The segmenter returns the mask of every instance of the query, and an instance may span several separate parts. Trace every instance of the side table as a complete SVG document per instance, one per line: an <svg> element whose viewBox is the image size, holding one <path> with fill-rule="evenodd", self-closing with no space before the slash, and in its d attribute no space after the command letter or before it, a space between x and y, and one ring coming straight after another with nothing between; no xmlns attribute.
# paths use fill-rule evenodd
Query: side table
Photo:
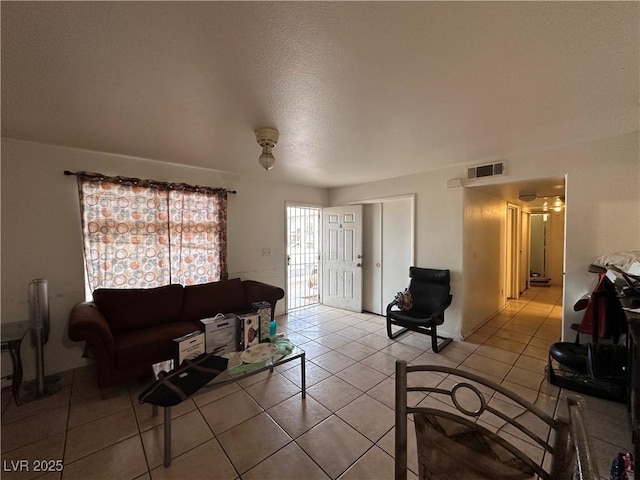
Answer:
<svg viewBox="0 0 640 480"><path fill-rule="evenodd" d="M23 373L21 358L21 343L24 337L31 327L29 321L19 321L0 324L0 329L1 351L9 351L12 359L13 369L12 374L4 377L12 379L12 395L17 405L21 405L20 392L20 385L22 381Z"/></svg>

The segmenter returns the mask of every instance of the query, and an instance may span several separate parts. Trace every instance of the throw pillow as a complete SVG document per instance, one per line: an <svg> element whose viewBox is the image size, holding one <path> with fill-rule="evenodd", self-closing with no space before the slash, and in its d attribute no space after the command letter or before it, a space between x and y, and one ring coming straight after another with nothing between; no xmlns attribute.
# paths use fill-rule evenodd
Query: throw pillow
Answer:
<svg viewBox="0 0 640 480"><path fill-rule="evenodd" d="M401 310L405 311L412 310L413 302L412 298L411 293L408 288L403 292L398 292L396 295L394 300L396 304Z"/></svg>

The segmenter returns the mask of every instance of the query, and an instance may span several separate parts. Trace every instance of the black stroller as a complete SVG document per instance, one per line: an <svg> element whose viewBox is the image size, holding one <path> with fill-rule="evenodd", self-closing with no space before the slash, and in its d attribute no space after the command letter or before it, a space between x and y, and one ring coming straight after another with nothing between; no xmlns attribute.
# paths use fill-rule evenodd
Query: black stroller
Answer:
<svg viewBox="0 0 640 480"><path fill-rule="evenodd" d="M589 271L599 274L599 280L591 295L578 301L574 306L575 311L585 310L582 322L571 326L577 331L575 342L559 342L550 346L547 372L548 380L554 385L601 398L624 403L627 402L629 378L628 363L629 352L626 319L614 284L606 275L606 268L592 265ZM580 344L580 333L591 334L591 343ZM618 342L624 337L624 345Z"/></svg>

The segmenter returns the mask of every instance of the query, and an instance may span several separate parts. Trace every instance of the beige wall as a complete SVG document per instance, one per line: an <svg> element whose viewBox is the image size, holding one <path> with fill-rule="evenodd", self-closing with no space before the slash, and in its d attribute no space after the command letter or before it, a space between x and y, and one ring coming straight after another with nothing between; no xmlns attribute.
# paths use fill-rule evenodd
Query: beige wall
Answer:
<svg viewBox="0 0 640 480"><path fill-rule="evenodd" d="M506 270L506 219L507 203L473 189L465 189L463 226L464 230L463 257L464 300L463 309L464 314L461 330L462 337L467 337L491 316L505 306Z"/></svg>
<svg viewBox="0 0 640 480"><path fill-rule="evenodd" d="M230 277L261 280L283 287L285 280L285 201L293 201L323 205L328 202L327 190L274 183L207 170L160 163L142 159L26 142L2 138L1 211L2 215L1 244L2 249L1 268L1 323L27 319L27 286L33 278L47 278L49 283L51 330L50 340L45 349L46 373L54 373L83 364L81 345L67 339L66 328L68 313L74 304L84 299L83 261L77 190L75 177L62 175L64 170L84 170L119 175L214 186L237 190L237 195L230 195L228 206L228 261ZM25 340L22 349L26 378L34 377L33 352ZM3 375L12 364L3 352ZM271 257L262 257L262 248L271 248ZM284 300L278 303L278 313L284 312Z"/></svg>

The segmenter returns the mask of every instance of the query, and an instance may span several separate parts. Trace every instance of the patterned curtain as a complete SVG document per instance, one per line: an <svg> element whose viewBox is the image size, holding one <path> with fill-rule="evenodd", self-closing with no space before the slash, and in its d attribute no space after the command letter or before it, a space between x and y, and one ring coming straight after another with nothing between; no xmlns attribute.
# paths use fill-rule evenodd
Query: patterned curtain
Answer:
<svg viewBox="0 0 640 480"><path fill-rule="evenodd" d="M171 283L198 284L227 278L226 253L227 192L178 184L161 184L151 181L79 173L78 183L87 277L92 291L98 288L148 288L166 285Z"/></svg>
<svg viewBox="0 0 640 480"><path fill-rule="evenodd" d="M179 283L185 285L205 283L227 278L226 259L227 193L221 193L178 191L171 191L169 195L169 203L170 215L169 224L171 255L171 275L172 283Z"/></svg>

